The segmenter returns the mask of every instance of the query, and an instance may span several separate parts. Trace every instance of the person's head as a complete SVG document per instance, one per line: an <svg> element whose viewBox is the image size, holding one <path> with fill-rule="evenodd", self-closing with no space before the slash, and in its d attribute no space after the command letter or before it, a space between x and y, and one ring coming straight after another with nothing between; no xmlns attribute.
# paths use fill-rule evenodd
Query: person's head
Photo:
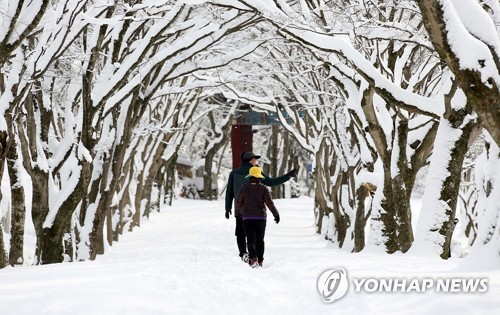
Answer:
<svg viewBox="0 0 500 315"><path fill-rule="evenodd" d="M248 162L253 165L255 166L256 165L258 161L257 160L262 156L256 155L250 151L246 151L242 153L241 158L243 162Z"/></svg>
<svg viewBox="0 0 500 315"><path fill-rule="evenodd" d="M245 177L248 178L256 178L261 179L265 177L262 174L261 170L258 166L254 166L249 169L249 174Z"/></svg>

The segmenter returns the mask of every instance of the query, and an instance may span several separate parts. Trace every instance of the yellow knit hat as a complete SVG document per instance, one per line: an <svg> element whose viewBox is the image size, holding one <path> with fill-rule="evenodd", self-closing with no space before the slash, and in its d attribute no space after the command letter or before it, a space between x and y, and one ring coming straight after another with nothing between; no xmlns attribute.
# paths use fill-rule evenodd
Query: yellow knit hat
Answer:
<svg viewBox="0 0 500 315"><path fill-rule="evenodd" d="M261 170L258 166L254 166L250 168L249 173L246 177L246 178L250 177L261 178L266 178L262 175Z"/></svg>

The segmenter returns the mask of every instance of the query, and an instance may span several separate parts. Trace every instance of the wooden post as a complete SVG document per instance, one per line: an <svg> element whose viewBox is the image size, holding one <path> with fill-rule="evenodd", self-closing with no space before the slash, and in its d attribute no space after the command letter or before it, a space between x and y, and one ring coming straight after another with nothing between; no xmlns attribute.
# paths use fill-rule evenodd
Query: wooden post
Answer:
<svg viewBox="0 0 500 315"><path fill-rule="evenodd" d="M253 138L252 125L242 125L232 124L231 135L232 156L233 160L233 169L238 168L241 164L241 156L242 152L247 151L252 151L252 144Z"/></svg>

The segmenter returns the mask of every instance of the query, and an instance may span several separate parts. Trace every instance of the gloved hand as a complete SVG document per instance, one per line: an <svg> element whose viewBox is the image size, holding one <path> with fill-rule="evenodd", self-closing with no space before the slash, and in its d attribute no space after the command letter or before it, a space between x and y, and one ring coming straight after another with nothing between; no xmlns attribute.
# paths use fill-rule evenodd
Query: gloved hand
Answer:
<svg viewBox="0 0 500 315"><path fill-rule="evenodd" d="M225 215L226 219L230 219L229 218L232 213L230 209L228 210L226 210Z"/></svg>
<svg viewBox="0 0 500 315"><path fill-rule="evenodd" d="M280 221L280 216L278 215L277 214L274 218L274 219L277 225Z"/></svg>
<svg viewBox="0 0 500 315"><path fill-rule="evenodd" d="M294 169L290 171L286 174L290 177L296 177L298 172L298 170L296 169Z"/></svg>

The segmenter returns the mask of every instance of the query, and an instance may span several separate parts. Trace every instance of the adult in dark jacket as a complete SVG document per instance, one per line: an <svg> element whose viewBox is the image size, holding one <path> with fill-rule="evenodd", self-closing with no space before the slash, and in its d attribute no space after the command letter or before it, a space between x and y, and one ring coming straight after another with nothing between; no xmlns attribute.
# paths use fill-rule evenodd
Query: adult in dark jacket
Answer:
<svg viewBox="0 0 500 315"><path fill-rule="evenodd" d="M256 155L252 152L243 152L241 157L242 162L240 167L232 171L229 176L226 192L225 215L226 219L228 219L232 213L233 200L234 200L236 224L235 233L240 257L244 262L248 262L248 257L246 241L246 237L241 216L237 216L237 207L236 203L241 187L248 182L248 178L246 177L249 173L250 168L256 165L260 156ZM276 186L284 183L297 175L297 170L295 169L282 176L274 178L270 178L263 174L264 178L261 179L262 184L269 186Z"/></svg>
<svg viewBox="0 0 500 315"><path fill-rule="evenodd" d="M235 209L235 216L241 216L248 243L249 259L249 263L252 268L256 268L263 265L265 244L264 239L267 220L266 205L273 214L276 223L279 223L280 219L279 213L273 202L269 190L260 182L264 178L258 165L250 168L249 173L249 182L243 185L240 191L237 201L237 206Z"/></svg>

